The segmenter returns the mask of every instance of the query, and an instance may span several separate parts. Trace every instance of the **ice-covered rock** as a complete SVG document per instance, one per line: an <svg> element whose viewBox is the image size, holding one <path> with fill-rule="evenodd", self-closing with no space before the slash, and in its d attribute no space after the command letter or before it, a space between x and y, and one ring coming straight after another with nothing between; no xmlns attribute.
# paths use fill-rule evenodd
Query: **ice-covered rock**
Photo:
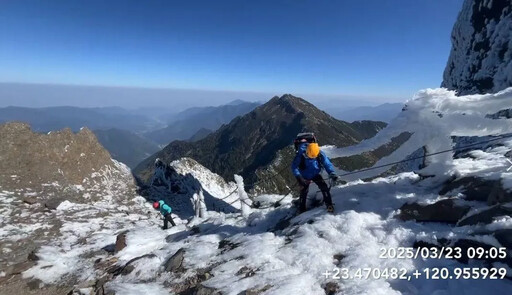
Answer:
<svg viewBox="0 0 512 295"><path fill-rule="evenodd" d="M444 72L442 86L457 91L459 95L493 93L497 92L506 88L512 86L512 6L509 0L465 0L461 11L452 32L452 47L449 59Z"/></svg>

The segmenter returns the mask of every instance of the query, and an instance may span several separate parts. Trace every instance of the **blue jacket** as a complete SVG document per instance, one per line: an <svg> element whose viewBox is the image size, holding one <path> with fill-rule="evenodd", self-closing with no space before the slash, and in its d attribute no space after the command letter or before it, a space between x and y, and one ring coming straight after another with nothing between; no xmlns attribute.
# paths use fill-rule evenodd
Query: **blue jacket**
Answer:
<svg viewBox="0 0 512 295"><path fill-rule="evenodd" d="M321 155L319 155L320 159L316 158L314 159L308 158L305 154L307 146L307 143L305 143L300 146L292 163L292 172L295 177L300 176L308 180L310 180L315 176L321 172L323 166L329 174L330 174L335 172L334 167L328 158L323 151L320 151ZM301 163L303 160L303 167L301 167L305 169L300 169Z"/></svg>
<svg viewBox="0 0 512 295"><path fill-rule="evenodd" d="M165 203L163 200L160 200L159 203L159 209L161 214L163 215L170 214L172 210L172 208L166 204Z"/></svg>

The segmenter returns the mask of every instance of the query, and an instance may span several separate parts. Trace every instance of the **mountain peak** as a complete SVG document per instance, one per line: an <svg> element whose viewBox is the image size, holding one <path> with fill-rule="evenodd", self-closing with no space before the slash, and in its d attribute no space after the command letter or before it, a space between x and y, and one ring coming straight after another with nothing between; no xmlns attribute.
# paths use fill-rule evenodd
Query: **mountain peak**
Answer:
<svg viewBox="0 0 512 295"><path fill-rule="evenodd" d="M275 96L263 105L223 126L219 130L196 142L172 142L161 151L144 161L135 168L135 172L141 181L147 182L154 173L153 160L159 157L168 163L186 156L192 158L213 172L218 174L226 179L231 179L235 173L243 176L248 184L255 182L260 176L256 173L270 164L281 155L284 149L287 156L283 158L283 163L289 163L292 153L288 153L295 136L301 132L314 132L321 143L339 146L345 146L354 144L368 137L370 126L353 125L333 118L302 98L289 94L285 94L279 97ZM378 124L374 129L375 132L383 127ZM291 185L293 178L285 180ZM291 174L285 173L283 177L288 178Z"/></svg>
<svg viewBox="0 0 512 295"><path fill-rule="evenodd" d="M287 113L309 113L319 115L320 110L315 107L315 106L304 99L300 97L295 96L291 94L285 94L281 96L275 96L271 99L265 104L263 106L267 108L272 108L278 106L285 109L283 110Z"/></svg>

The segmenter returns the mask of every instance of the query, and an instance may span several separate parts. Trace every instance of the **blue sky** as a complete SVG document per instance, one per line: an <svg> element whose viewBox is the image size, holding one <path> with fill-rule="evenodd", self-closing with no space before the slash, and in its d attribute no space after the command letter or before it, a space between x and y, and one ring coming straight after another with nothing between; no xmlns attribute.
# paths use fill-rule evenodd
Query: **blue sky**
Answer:
<svg viewBox="0 0 512 295"><path fill-rule="evenodd" d="M377 97L398 101L408 98L419 89L439 86L450 49L451 30L462 5L462 0L415 0L315 1L290 0L266 1L94 1L75 1L63 0L41 1L12 0L0 2L0 82L37 83L172 88L272 93L295 93L317 95L343 95Z"/></svg>

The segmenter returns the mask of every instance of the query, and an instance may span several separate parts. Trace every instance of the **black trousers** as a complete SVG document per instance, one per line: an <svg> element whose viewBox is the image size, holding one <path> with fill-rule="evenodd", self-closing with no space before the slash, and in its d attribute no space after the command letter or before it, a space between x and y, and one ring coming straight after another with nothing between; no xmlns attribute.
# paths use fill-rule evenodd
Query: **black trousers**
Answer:
<svg viewBox="0 0 512 295"><path fill-rule="evenodd" d="M327 206L332 205L332 199L328 185L327 185L320 174L315 175L311 181L313 181L318 186L322 193L324 202ZM306 208L307 197L309 189L309 182L308 184L304 186L305 185L300 184L300 210L305 212Z"/></svg>
<svg viewBox="0 0 512 295"><path fill-rule="evenodd" d="M163 229L168 229L168 222L170 222L172 226L176 226L175 222L174 222L170 213L169 213L164 216L164 224Z"/></svg>

